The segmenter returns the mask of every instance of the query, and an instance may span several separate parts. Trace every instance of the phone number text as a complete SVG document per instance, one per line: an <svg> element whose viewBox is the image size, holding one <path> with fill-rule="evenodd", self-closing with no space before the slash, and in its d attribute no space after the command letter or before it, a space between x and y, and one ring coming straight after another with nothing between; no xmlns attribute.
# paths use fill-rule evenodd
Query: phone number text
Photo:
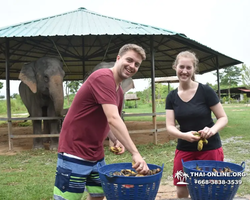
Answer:
<svg viewBox="0 0 250 200"><path fill-rule="evenodd" d="M205 184L210 184L214 185L212 184L223 185L229 184L232 185L238 185L242 184L242 180L200 180L194 179L194 183L196 184L207 185Z"/></svg>

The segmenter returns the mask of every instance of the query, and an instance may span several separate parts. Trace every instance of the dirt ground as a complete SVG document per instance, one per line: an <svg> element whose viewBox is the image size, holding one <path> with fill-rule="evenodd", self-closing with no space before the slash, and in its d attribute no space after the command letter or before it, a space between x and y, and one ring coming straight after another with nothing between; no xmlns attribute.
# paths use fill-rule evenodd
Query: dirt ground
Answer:
<svg viewBox="0 0 250 200"><path fill-rule="evenodd" d="M32 149L32 143L33 139L27 138L29 139L13 139L13 150L11 151L9 150L8 137L8 127L5 125L0 125L0 155L13 155L18 152L27 150ZM160 187L157 195L156 200L165 199L169 199L176 198L176 194L175 187L173 186L171 181L162 180L162 183ZM154 139L153 134L148 131L142 133L130 133L131 137L135 144L142 144L153 143ZM129 131L140 130L150 130L154 128L152 122L135 122L125 121L127 127ZM17 126L16 122L14 122L12 128L13 135L28 135L32 134L32 127L23 127ZM157 133L157 143L159 144L167 142L171 139L164 130L161 132ZM165 122L157 122L157 128L165 128ZM105 141L105 145L108 145L108 141Z"/></svg>

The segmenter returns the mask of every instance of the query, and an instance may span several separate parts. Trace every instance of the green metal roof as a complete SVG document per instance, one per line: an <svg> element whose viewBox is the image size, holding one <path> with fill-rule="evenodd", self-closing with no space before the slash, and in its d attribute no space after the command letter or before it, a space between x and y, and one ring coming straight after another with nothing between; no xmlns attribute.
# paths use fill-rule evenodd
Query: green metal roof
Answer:
<svg viewBox="0 0 250 200"><path fill-rule="evenodd" d="M175 72L172 68L172 64L176 56L180 51L187 50L191 50L196 53L200 61L199 68L199 73L201 74L215 70L218 62L218 68L223 68L243 63L238 60L225 55L212 49L189 38L182 34L152 26L132 22L102 15L88 10L84 8L79 8L77 10L53 16L27 22L7 27L0 28L0 79L5 79L7 75L11 80L18 80L19 73L23 64L37 59L44 56L56 57L62 60L64 64L65 80L80 80L94 68L99 63L103 61L109 62L115 61L119 48L126 43L133 43L141 45L146 51L147 55L147 59L142 64L134 79L156 77L162 77L175 76ZM9 59L8 74L6 75L6 54ZM155 66L155 70L152 74L152 62Z"/></svg>
<svg viewBox="0 0 250 200"><path fill-rule="evenodd" d="M69 36L76 35L74 36L93 35L102 35L106 34L111 35L116 35L125 34L132 35L136 34L140 35L155 34L176 34L174 32L152 26L135 23L128 21L106 16L89 11L84 8L80 8L77 10L53 16L31 21L0 29L0 37L25 37L48 36Z"/></svg>

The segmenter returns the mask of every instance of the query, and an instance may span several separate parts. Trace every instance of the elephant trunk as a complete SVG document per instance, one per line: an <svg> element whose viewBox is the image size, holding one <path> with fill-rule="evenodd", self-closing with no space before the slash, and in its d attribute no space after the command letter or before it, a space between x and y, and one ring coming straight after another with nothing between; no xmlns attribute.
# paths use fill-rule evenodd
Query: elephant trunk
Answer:
<svg viewBox="0 0 250 200"><path fill-rule="evenodd" d="M63 80L61 76L57 75L51 77L50 86L50 93L52 100L53 98L54 105L56 116L61 116L61 112L63 108L64 102L63 85Z"/></svg>

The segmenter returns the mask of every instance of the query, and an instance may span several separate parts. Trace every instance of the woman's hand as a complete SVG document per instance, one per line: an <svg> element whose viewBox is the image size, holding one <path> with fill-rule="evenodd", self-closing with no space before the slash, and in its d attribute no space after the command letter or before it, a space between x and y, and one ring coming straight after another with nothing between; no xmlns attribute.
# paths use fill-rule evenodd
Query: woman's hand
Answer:
<svg viewBox="0 0 250 200"><path fill-rule="evenodd" d="M214 132L212 128L206 127L204 127L203 130L197 131L201 134L201 138L207 139L216 134L216 132Z"/></svg>
<svg viewBox="0 0 250 200"><path fill-rule="evenodd" d="M185 140L189 142L195 142L199 141L201 137L194 134L198 132L196 131L190 131L188 132L183 133L183 135L181 139Z"/></svg>

